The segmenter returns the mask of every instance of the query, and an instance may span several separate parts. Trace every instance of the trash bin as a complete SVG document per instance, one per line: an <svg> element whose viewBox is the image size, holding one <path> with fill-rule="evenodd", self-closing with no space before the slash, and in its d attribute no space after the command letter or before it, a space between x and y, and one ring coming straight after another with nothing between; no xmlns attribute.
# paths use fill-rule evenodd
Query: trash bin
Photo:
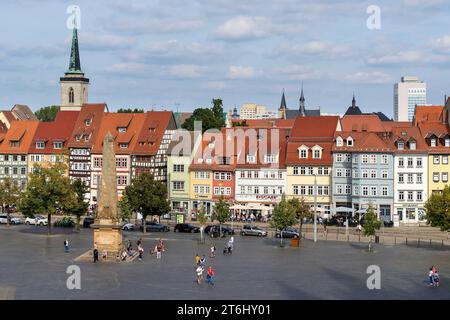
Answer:
<svg viewBox="0 0 450 320"><path fill-rule="evenodd" d="M299 238L292 238L291 241L291 247L299 247Z"/></svg>
<svg viewBox="0 0 450 320"><path fill-rule="evenodd" d="M379 237L377 234L375 237L375 243L379 243Z"/></svg>

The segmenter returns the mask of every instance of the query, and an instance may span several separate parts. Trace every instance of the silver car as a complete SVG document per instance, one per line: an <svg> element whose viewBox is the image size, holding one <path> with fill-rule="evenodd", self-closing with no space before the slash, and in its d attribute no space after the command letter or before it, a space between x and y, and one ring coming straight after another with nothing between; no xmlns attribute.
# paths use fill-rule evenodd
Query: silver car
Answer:
<svg viewBox="0 0 450 320"><path fill-rule="evenodd" d="M258 236L260 237L265 236L263 237L267 236L267 231L257 226L251 225L245 225L242 227L241 234L242 236L249 235Z"/></svg>

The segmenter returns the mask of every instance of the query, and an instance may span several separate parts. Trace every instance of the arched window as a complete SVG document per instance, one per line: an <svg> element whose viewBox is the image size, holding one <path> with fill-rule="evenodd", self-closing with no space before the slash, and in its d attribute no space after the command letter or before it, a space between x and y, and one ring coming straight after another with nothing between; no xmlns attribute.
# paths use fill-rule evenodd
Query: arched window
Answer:
<svg viewBox="0 0 450 320"><path fill-rule="evenodd" d="M74 103L74 90L75 89L71 88L69 90L69 103Z"/></svg>

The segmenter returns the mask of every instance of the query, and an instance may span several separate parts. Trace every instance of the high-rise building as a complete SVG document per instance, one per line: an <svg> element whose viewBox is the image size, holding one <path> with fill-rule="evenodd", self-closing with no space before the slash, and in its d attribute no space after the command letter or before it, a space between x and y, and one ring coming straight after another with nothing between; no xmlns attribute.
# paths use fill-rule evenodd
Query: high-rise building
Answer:
<svg viewBox="0 0 450 320"><path fill-rule="evenodd" d="M267 111L267 108L264 106L252 103L245 103L240 109L240 113L239 117L243 120L248 119L259 119L276 118L277 114L273 112Z"/></svg>
<svg viewBox="0 0 450 320"><path fill-rule="evenodd" d="M427 103L427 86L425 82L420 81L418 77L406 76L402 77L400 82L394 85L394 117L395 121L412 121L413 119L416 105L423 105Z"/></svg>

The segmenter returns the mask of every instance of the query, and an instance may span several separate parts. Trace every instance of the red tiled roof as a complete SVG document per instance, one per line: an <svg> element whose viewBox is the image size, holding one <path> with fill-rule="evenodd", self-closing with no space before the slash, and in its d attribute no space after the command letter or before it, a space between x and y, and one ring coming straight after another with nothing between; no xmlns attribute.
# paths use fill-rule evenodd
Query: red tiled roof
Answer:
<svg viewBox="0 0 450 320"><path fill-rule="evenodd" d="M8 111L6 110L4 111L0 111L5 116L6 120L10 123L15 120L16 120L16 119L12 111Z"/></svg>
<svg viewBox="0 0 450 320"><path fill-rule="evenodd" d="M418 124L422 138L426 141L429 153L450 153L450 147L445 147L444 142L444 138L449 135L450 129L448 125L437 122L423 122ZM431 147L430 144L429 138L431 138L434 134L437 138L437 147Z"/></svg>
<svg viewBox="0 0 450 320"><path fill-rule="evenodd" d="M324 166L332 165L333 161L332 154L332 149L333 143L331 142L310 143L306 142L289 142L287 148L286 165L326 165ZM322 157L319 159L313 159L312 154L311 148L317 145L322 148ZM304 145L310 149L308 152L308 158L304 159L299 157L299 148Z"/></svg>
<svg viewBox="0 0 450 320"><path fill-rule="evenodd" d="M54 121L52 122L40 122L36 131L32 142L28 151L28 153L33 154L39 153L40 154L44 154L61 153L67 146L80 111L59 111ZM63 142L63 150L53 148L53 142ZM44 149L36 149L36 142L43 141L46 143Z"/></svg>
<svg viewBox="0 0 450 320"><path fill-rule="evenodd" d="M444 106L416 106L414 121L414 125L416 125L416 127L419 123L432 122L442 122L444 114Z"/></svg>
<svg viewBox="0 0 450 320"><path fill-rule="evenodd" d="M166 130L176 130L176 125L175 120L172 112L168 111L148 111L145 115L145 119L143 124L137 134L137 142L133 149L133 154L140 155L156 155L159 149L164 136Z"/></svg>
<svg viewBox="0 0 450 320"><path fill-rule="evenodd" d="M389 140L390 147L394 149L396 153L422 153L427 152L428 146L425 141L421 134L419 127L412 127L399 127L393 128L392 133L392 137L390 141ZM409 145L405 142L405 150L398 150L396 142L401 140L407 142L412 140L416 142L416 150L410 150Z"/></svg>
<svg viewBox="0 0 450 320"><path fill-rule="evenodd" d="M68 143L68 148L74 148L78 147L83 148L88 148L92 147L97 137L101 124L104 115L106 114L105 109L107 108L106 104L84 104L80 111ZM89 119L93 122L88 126L84 122ZM85 142L84 136L90 136L89 140ZM75 137L83 135L78 142Z"/></svg>
<svg viewBox="0 0 450 320"><path fill-rule="evenodd" d="M300 116L296 118L296 119L290 134L290 141L328 141L333 138L335 132L338 127L340 120L338 116L312 116L304 117Z"/></svg>
<svg viewBox="0 0 450 320"><path fill-rule="evenodd" d="M97 137L94 141L92 152L96 154L101 154L103 150L103 140L109 131L115 138L114 146L116 154L131 154L136 144L138 134L141 129L145 119L145 114L141 113L130 114L118 113L108 113L103 116L100 128L98 132ZM126 127L126 132L119 132L118 128L124 126L124 122L129 123ZM119 143L128 143L128 148L120 148ZM121 120L126 118L125 122Z"/></svg>
<svg viewBox="0 0 450 320"><path fill-rule="evenodd" d="M31 120L27 121L26 120L20 121L16 120L11 123L11 126L6 135L3 142L0 146L0 153L5 154L27 154L30 145L34 136L36 130L39 124L38 121ZM13 141L20 141L19 147L11 147L10 142Z"/></svg>
<svg viewBox="0 0 450 320"><path fill-rule="evenodd" d="M247 125L247 127L258 128L292 128L294 124L295 119L281 119L275 118L273 119L245 119L247 120L234 119L230 122L235 123L240 123L245 122Z"/></svg>
<svg viewBox="0 0 450 320"><path fill-rule="evenodd" d="M370 152L393 152L393 147L389 144L392 138L392 134L385 136L381 133L369 132L361 132L344 131L335 133L335 138L340 137L344 138L344 144L342 147L338 147L334 142L332 151L347 151ZM353 146L346 146L345 140L349 137L353 137Z"/></svg>

